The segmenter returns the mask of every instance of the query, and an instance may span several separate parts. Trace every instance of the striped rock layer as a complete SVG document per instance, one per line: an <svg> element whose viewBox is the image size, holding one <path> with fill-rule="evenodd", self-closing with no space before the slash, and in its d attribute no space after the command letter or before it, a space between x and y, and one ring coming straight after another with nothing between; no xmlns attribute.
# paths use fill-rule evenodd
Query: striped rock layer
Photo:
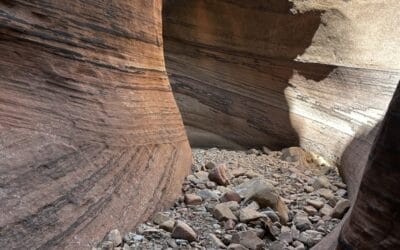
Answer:
<svg viewBox="0 0 400 250"><path fill-rule="evenodd" d="M122 0L100 1L73 0L65 1L42 0L37 1L0 1L0 203L0 248L15 249L90 249L91 245L100 241L107 231L116 228L125 231L133 229L137 223L144 220L154 212L171 203L179 193L184 176L188 174L191 158L190 149L179 112L175 103L164 67L161 20L161 1Z"/></svg>

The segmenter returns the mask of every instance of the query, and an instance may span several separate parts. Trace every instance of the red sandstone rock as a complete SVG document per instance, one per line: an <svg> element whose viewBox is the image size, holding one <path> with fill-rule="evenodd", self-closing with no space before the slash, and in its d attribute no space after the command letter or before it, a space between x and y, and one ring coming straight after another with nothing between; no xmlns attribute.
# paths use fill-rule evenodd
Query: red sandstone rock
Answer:
<svg viewBox="0 0 400 250"><path fill-rule="evenodd" d="M166 205L170 205L180 192L181 184L190 167L191 155L181 118L173 97L164 66L161 27L161 1L118 0L102 1L84 1L80 0L60 1L22 1L0 1L0 4L0 148L0 248L15 249L89 249L98 242L112 229L117 228L123 233Z"/></svg>
<svg viewBox="0 0 400 250"><path fill-rule="evenodd" d="M226 186L229 182L229 180L226 173L226 167L224 164L220 164L210 170L209 177L210 180L213 181L219 185L221 185Z"/></svg>

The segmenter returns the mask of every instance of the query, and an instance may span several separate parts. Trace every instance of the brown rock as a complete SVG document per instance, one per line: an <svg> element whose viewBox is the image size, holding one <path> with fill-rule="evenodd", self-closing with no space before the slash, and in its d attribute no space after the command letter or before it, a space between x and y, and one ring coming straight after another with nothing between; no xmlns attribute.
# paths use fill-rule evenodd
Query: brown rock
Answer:
<svg viewBox="0 0 400 250"><path fill-rule="evenodd" d="M289 219L289 214L288 216L289 210L287 206L281 197L279 197L277 202L276 205L275 209L278 213L278 215L282 224L286 224L287 223Z"/></svg>
<svg viewBox="0 0 400 250"><path fill-rule="evenodd" d="M236 168L234 168L231 172L232 176L236 177L243 176L246 174L246 170L244 168L240 167Z"/></svg>
<svg viewBox="0 0 400 250"><path fill-rule="evenodd" d="M202 200L203 201L201 197L195 194L185 194L184 197L184 202L188 205L198 205L202 204Z"/></svg>
<svg viewBox="0 0 400 250"><path fill-rule="evenodd" d="M339 200L336 205L333 209L331 216L334 218L342 219L345 214L350 207L350 201L346 199L341 199L343 200Z"/></svg>
<svg viewBox="0 0 400 250"><path fill-rule="evenodd" d="M235 190L240 196L245 198L244 202L252 200L256 201L262 208L266 207L270 207L276 209L277 204L279 199L279 196L274 186L263 178L255 178L240 185L234 188Z"/></svg>
<svg viewBox="0 0 400 250"><path fill-rule="evenodd" d="M210 170L209 177L210 180L213 181L219 185L221 185L226 186L229 182L228 178L226 174L226 166L223 164L219 164L214 168Z"/></svg>
<svg viewBox="0 0 400 250"><path fill-rule="evenodd" d="M235 201L239 203L241 202L241 198L239 194L233 191L229 191L229 192L224 193L220 199L221 202Z"/></svg>
<svg viewBox="0 0 400 250"><path fill-rule="evenodd" d="M216 167L216 164L213 162L208 162L205 164L205 168L210 170Z"/></svg>
<svg viewBox="0 0 400 250"><path fill-rule="evenodd" d="M114 229L109 232L106 238L106 240L112 242L114 247L120 246L122 243L122 237L118 229Z"/></svg>
<svg viewBox="0 0 400 250"><path fill-rule="evenodd" d="M166 221L165 221L161 224L158 226L162 229L169 232L172 232L175 225L175 220L171 219Z"/></svg>
<svg viewBox="0 0 400 250"><path fill-rule="evenodd" d="M258 219L258 218L267 217L267 216L251 208L245 207L247 208L240 209L239 214L239 218L240 222L242 222L246 223L250 221Z"/></svg>
<svg viewBox="0 0 400 250"><path fill-rule="evenodd" d="M170 220L170 217L167 215L161 212L156 213L153 217L153 223L157 225L160 225L166 221Z"/></svg>
<svg viewBox="0 0 400 250"><path fill-rule="evenodd" d="M262 240L257 236L255 232L251 231L246 231L242 232L239 232L232 235L232 243L235 243L240 244L249 249L254 250L259 250L264 249L265 245L264 241Z"/></svg>
<svg viewBox="0 0 400 250"><path fill-rule="evenodd" d="M317 214L319 212L312 206L305 206L303 209L306 213L312 216Z"/></svg>
<svg viewBox="0 0 400 250"><path fill-rule="evenodd" d="M307 204L308 204L316 208L317 209L319 209L323 207L324 203L323 201L319 200L314 200L308 199L310 200L306 200Z"/></svg>
<svg viewBox="0 0 400 250"><path fill-rule="evenodd" d="M235 220L231 219L227 219L229 220L224 221L224 229L226 230L230 230L234 229L234 228L236 224Z"/></svg>
<svg viewBox="0 0 400 250"><path fill-rule="evenodd" d="M279 236L279 240L284 241L288 243L291 243L293 241L293 237L291 228L290 228L286 226L282 226L280 235Z"/></svg>
<svg viewBox="0 0 400 250"><path fill-rule="evenodd" d="M333 208L327 204L325 204L320 210L321 215L326 216L331 216L332 214Z"/></svg>
<svg viewBox="0 0 400 250"><path fill-rule="evenodd" d="M333 194L332 190L324 188L320 189L319 188L318 193L319 195L327 200L333 199L334 198L334 194Z"/></svg>
<svg viewBox="0 0 400 250"><path fill-rule="evenodd" d="M319 177L315 180L313 184L313 188L316 190L323 188L329 188L331 185L329 179L325 176L321 176Z"/></svg>
<svg viewBox="0 0 400 250"><path fill-rule="evenodd" d="M213 212L214 217L220 221L229 220L231 220L238 221L237 217L234 215L228 205L224 203L219 203L221 204L218 204L214 207Z"/></svg>
<svg viewBox="0 0 400 250"><path fill-rule="evenodd" d="M197 239L197 235L193 229L183 221L176 221L175 225L172 231L171 237L178 239L182 239L187 240L190 242L194 241Z"/></svg>
<svg viewBox="0 0 400 250"><path fill-rule="evenodd" d="M224 243L214 234L209 234L209 237L211 242L214 248L215 247L217 249L225 249L226 247Z"/></svg>

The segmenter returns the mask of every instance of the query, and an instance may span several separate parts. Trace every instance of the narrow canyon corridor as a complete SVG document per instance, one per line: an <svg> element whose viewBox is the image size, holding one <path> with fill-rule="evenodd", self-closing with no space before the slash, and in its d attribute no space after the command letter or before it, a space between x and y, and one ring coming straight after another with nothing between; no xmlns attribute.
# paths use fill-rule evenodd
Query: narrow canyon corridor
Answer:
<svg viewBox="0 0 400 250"><path fill-rule="evenodd" d="M0 249L275 249L400 249L400 60L400 30L399 1L394 0L127 0L0 0Z"/></svg>

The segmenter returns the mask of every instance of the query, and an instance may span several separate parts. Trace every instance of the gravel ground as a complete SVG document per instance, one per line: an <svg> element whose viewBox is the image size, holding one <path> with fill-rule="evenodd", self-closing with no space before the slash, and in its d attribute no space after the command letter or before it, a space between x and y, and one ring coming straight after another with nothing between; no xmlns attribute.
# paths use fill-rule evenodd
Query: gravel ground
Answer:
<svg viewBox="0 0 400 250"><path fill-rule="evenodd" d="M331 166L319 156L305 151L300 148L294 147L278 151L271 151L266 148L261 150L233 151L215 148L207 149L193 149L192 175L187 176L182 188L183 194L172 207L156 214L151 220L138 226L135 232L129 232L122 237L117 229L111 231L99 245L97 249L264 249L308 249L317 243L336 226L349 208L346 187L338 173L336 167Z"/></svg>

